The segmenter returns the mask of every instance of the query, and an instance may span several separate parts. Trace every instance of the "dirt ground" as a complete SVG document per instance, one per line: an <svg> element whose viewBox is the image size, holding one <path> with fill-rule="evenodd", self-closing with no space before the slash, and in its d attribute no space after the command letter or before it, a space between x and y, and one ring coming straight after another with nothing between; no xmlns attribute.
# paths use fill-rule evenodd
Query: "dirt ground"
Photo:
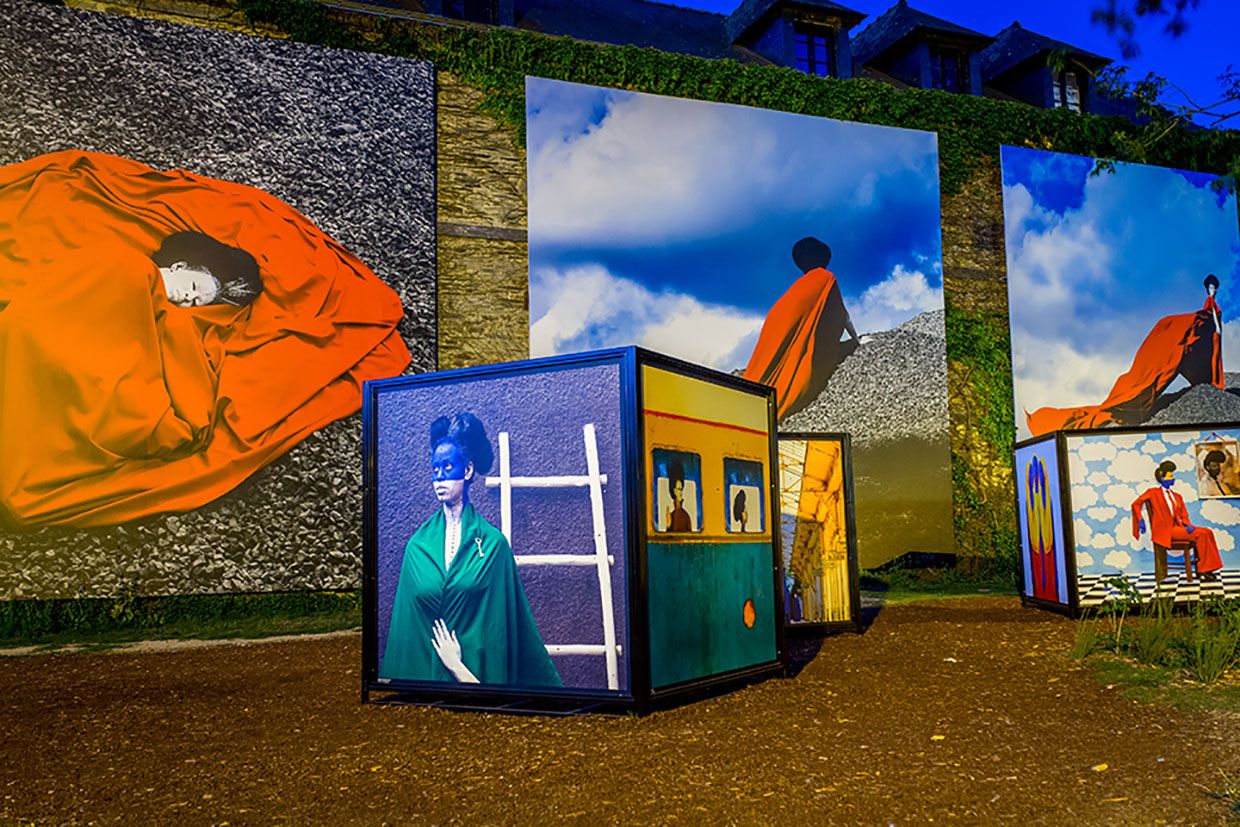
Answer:
<svg viewBox="0 0 1240 827"><path fill-rule="evenodd" d="M0 660L0 697L4 698L0 745L0 821L236 823L373 823L886 824L1029 822L1051 824L1226 823L1229 805L1209 793L1222 785L1219 771L1240 772L1240 720L1222 715L1190 715L1127 701L1062 654L1073 640L1071 621L1020 606L1015 598L971 598L890 606L879 611L866 632L793 642L796 675L647 717L523 717L359 704L360 637L353 635L178 651L38 656Z"/></svg>

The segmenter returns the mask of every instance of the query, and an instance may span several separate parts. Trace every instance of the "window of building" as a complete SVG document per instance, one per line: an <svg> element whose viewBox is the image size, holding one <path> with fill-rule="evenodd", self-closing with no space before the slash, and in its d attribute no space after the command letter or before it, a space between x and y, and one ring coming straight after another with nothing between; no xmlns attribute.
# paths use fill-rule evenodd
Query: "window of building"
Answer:
<svg viewBox="0 0 1240 827"><path fill-rule="evenodd" d="M495 24L495 0L443 0L443 16L480 23Z"/></svg>
<svg viewBox="0 0 1240 827"><path fill-rule="evenodd" d="M1057 108L1065 108L1078 113L1082 112L1080 86L1077 74L1073 71L1065 71L1052 74L1053 86L1053 105Z"/></svg>
<svg viewBox="0 0 1240 827"><path fill-rule="evenodd" d="M814 76L825 77L834 75L834 49L835 31L830 27L808 24L796 23L793 28L794 34L794 47L796 66L798 70Z"/></svg>
<svg viewBox="0 0 1240 827"><path fill-rule="evenodd" d="M725 512L727 520L727 531L731 533L762 533L765 528L764 522L765 516L763 489L763 466L761 462L725 457L724 462Z"/></svg>
<svg viewBox="0 0 1240 827"><path fill-rule="evenodd" d="M930 52L931 88L952 92L965 93L969 91L969 74L967 57L964 50L931 46Z"/></svg>

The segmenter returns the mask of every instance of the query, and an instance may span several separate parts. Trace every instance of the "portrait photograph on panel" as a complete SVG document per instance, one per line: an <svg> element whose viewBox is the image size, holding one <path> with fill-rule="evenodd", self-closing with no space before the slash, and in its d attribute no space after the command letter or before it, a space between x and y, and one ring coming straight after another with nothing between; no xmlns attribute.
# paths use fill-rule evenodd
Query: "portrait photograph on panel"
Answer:
<svg viewBox="0 0 1240 827"><path fill-rule="evenodd" d="M834 623L852 621L854 608L852 604L853 585L847 498L849 494L844 462L845 442L839 438L790 438L781 436L779 443L779 467L781 486L780 530L783 559L785 618L788 623Z"/></svg>
<svg viewBox="0 0 1240 827"><path fill-rule="evenodd" d="M1215 597L1240 597L1240 507L1224 498L1202 496L1199 492L1198 454L1202 445L1235 445L1240 429L1221 429L1217 431L1177 430L1068 436L1067 447L1080 607L1095 607L1116 596L1114 578L1124 577L1144 600L1155 596L1188 602Z"/></svg>
<svg viewBox="0 0 1240 827"><path fill-rule="evenodd" d="M1107 427L1163 426L1240 420L1240 364L1240 332L1232 322L1236 289L1240 284L1240 243L1236 196L1214 186L1216 175L1127 163L1101 168L1093 158L1006 146L1001 151L1014 389L1018 440L1059 430Z"/></svg>
<svg viewBox="0 0 1240 827"><path fill-rule="evenodd" d="M700 495L696 501L687 494L678 500L688 517L663 514L664 500L653 502L646 523L646 569L651 687L658 689L770 663L779 658L775 584L777 567L770 516L771 442L767 396L648 365L641 367L646 474L658 491L673 462L683 461L686 477L693 477ZM678 476L671 479L672 494L681 488Z"/></svg>
<svg viewBox="0 0 1240 827"><path fill-rule="evenodd" d="M381 386L375 392L373 421L376 471L377 675L381 683L477 684L536 690L564 689L623 693L629 688L626 554L619 365L607 364Z"/></svg>
<svg viewBox="0 0 1240 827"><path fill-rule="evenodd" d="M1196 461L1198 494L1203 498L1218 497L1240 497L1240 443L1234 440L1215 440L1194 445Z"/></svg>
<svg viewBox="0 0 1240 827"><path fill-rule="evenodd" d="M106 597L115 595L357 588L361 535L360 415L362 382L435 368L434 167L434 82L431 64L14 0L0 42L0 107L12 124L0 137L0 351L0 598Z"/></svg>
<svg viewBox="0 0 1240 827"><path fill-rule="evenodd" d="M1042 441L1016 447L1015 459L1018 513L1021 547L1021 564L1025 596L1066 605L1070 604L1062 494L1056 439L1049 438Z"/></svg>
<svg viewBox="0 0 1240 827"><path fill-rule="evenodd" d="M954 547L949 450L937 135L931 133L526 77L531 353L535 357L631 343L776 387L780 426L794 431L851 433L856 474L856 521L863 566L877 566L912 549L949 551Z"/></svg>

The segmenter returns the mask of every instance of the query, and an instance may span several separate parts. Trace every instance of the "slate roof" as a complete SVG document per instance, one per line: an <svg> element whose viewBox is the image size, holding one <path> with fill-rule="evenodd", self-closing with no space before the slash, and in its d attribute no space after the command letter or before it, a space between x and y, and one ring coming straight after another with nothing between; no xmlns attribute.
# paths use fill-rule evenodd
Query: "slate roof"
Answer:
<svg viewBox="0 0 1240 827"><path fill-rule="evenodd" d="M745 33L778 5L792 6L829 13L842 18L848 27L854 26L864 18L865 14L830 0L744 0L727 18L725 25L727 35L732 42L738 41Z"/></svg>
<svg viewBox="0 0 1240 827"><path fill-rule="evenodd" d="M743 62L768 62L746 49L734 45L725 28L726 16L647 0L604 0L600 3L581 0L523 0L518 6L516 28L554 35L565 36L579 40L618 45L632 45L709 58L730 58Z"/></svg>
<svg viewBox="0 0 1240 827"><path fill-rule="evenodd" d="M984 83L1031 58L1046 53L1060 50L1090 68L1100 68L1112 62L1106 58L1023 28L1017 21L997 34L994 42L979 55L981 73Z"/></svg>
<svg viewBox="0 0 1240 827"><path fill-rule="evenodd" d="M852 50L855 63L864 64L908 36L918 31L930 31L950 35L968 41L974 41L979 48L992 42L992 38L986 35L914 9L907 5L906 0L901 0L873 21L852 39Z"/></svg>

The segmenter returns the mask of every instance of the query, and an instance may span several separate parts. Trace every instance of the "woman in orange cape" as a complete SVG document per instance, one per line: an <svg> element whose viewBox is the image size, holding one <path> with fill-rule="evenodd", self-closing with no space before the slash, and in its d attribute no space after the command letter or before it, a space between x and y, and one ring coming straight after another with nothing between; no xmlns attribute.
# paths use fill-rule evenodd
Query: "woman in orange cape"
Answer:
<svg viewBox="0 0 1240 827"><path fill-rule="evenodd" d="M409 363L409 352L394 328L404 314L398 297L361 262L298 212L262 190L179 171L160 172L132 160L95 153L65 150L0 168L0 521L15 526L116 524L159 512L192 509L224 494L319 428L359 409L362 381L397 374ZM249 254L258 269L256 299L234 283L208 284L181 260L157 265L152 256L170 236L200 233Z"/></svg>
<svg viewBox="0 0 1240 827"><path fill-rule="evenodd" d="M839 287L833 274L826 269L832 256L829 246L816 238L806 237L793 246L793 259L804 274L778 299L765 319L754 351L743 374L744 378L776 387L779 419L800 411L819 396L839 364L856 349L858 338L843 302ZM851 336L849 342L841 342L841 335L846 329Z"/></svg>
<svg viewBox="0 0 1240 827"><path fill-rule="evenodd" d="M1221 311L1214 297L1220 283L1215 275L1209 274L1203 283L1208 293L1202 309L1197 312L1167 316L1158 321L1138 349L1130 369L1116 380L1107 398L1100 405L1071 408L1042 408L1025 415L1031 434L1036 436L1056 430L1094 428L1112 424L1124 425L1139 424L1148 418L1159 396L1179 374L1192 385L1211 384L1220 389L1225 388L1221 352Z"/></svg>

